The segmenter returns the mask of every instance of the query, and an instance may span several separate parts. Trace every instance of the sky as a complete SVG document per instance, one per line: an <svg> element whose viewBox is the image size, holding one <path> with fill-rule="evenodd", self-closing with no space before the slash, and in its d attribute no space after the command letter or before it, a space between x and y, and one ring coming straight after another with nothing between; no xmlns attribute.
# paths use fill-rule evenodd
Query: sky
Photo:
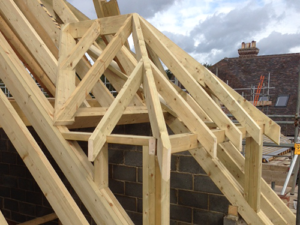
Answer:
<svg viewBox="0 0 300 225"><path fill-rule="evenodd" d="M259 55L294 53L300 53L300 0L118 0L120 10L122 14L137 13L146 19L162 32L169 38L201 63L214 64L226 57L238 57L238 48L240 48L242 42L248 43L254 40L259 50ZM92 0L67 0L91 19L97 19Z"/></svg>

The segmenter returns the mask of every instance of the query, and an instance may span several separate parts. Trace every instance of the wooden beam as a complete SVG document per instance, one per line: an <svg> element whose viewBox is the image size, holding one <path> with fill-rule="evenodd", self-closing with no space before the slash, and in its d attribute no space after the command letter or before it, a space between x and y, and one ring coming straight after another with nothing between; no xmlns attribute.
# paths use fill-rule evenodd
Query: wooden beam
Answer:
<svg viewBox="0 0 300 225"><path fill-rule="evenodd" d="M150 143L149 146L143 146L143 225L154 225L155 223L155 189L156 187L155 182L156 178L155 167L155 146L156 140L152 139L148 141L152 143ZM153 148L150 151L149 148Z"/></svg>
<svg viewBox="0 0 300 225"><path fill-rule="evenodd" d="M51 38L53 43L58 47L59 41L60 25L59 25L42 2L42 5L40 0L17 0L16 3L19 7L19 9L22 4L26 5L26 9L24 6L24 10L20 9L25 15L30 22L32 24L33 24L33 20L32 22L30 21L28 16L24 12L27 8L34 16L38 22L38 24L40 23L42 27L46 32L50 38ZM43 33L41 33L41 34L37 31L38 32L40 36L47 36ZM57 55L51 50L53 54L57 57L59 55ZM36 26L35 23L34 26Z"/></svg>
<svg viewBox="0 0 300 225"><path fill-rule="evenodd" d="M260 203L261 184L262 168L262 148L263 144L261 139L261 143L258 143L251 137L247 138L246 137L245 156L245 187L244 185L245 198L249 204L257 213L259 212L261 208Z"/></svg>
<svg viewBox="0 0 300 225"><path fill-rule="evenodd" d="M161 206L161 224L170 224L170 179L171 157L171 145L162 110L151 67L150 60L147 53L146 46L141 28L139 17L137 14L133 14L133 32L132 34L136 51L137 57L139 59L143 59L144 63L143 85L145 98L147 107L148 107L151 127L154 137L157 138L157 156L161 171Z"/></svg>
<svg viewBox="0 0 300 225"><path fill-rule="evenodd" d="M86 32L81 38L79 42L68 52L69 54L61 61L61 65L59 65L62 69L66 69L69 68L74 69L83 56L99 35L100 33L100 25L97 21L93 21L92 25L89 28ZM73 38L69 31L68 30L69 35Z"/></svg>
<svg viewBox="0 0 300 225"><path fill-rule="evenodd" d="M56 83L56 75L58 63L56 59L52 53L45 44L17 6L13 0L0 0L0 9L1 13L9 23L15 30L18 35L22 40L46 73L54 84Z"/></svg>
<svg viewBox="0 0 300 225"><path fill-rule="evenodd" d="M245 111L251 116L254 121L259 122L263 122L265 126L264 133L267 136L276 143L279 144L280 142L280 126L277 124L249 102L247 101L235 91L219 78L217 78L227 90L238 102ZM168 46L168 48L181 63L184 67L190 74L196 78L198 77L197 81L202 85L205 85L204 80L203 73L206 69L198 62L170 40L144 19L143 20L159 38L161 42Z"/></svg>
<svg viewBox="0 0 300 225"><path fill-rule="evenodd" d="M219 81L216 76L206 69L203 73L205 84L207 84L213 93L226 107L235 117L240 123L243 127L245 127L247 131L253 138L257 143L261 143L262 134L262 130L256 123L241 106L238 102L227 90Z"/></svg>
<svg viewBox="0 0 300 225"><path fill-rule="evenodd" d="M263 212L257 213L253 210L245 199L242 192L241 187L233 178L232 176L225 166L217 159L212 158L205 149L200 147L200 148L194 150L190 150L190 153L209 176L216 185L231 203L238 207L239 213L247 223L254 224L272 224L270 220L266 216ZM187 132L188 129L174 123L168 123L168 125L174 133L179 133L183 131Z"/></svg>
<svg viewBox="0 0 300 225"><path fill-rule="evenodd" d="M43 192L52 207L60 219L66 224L88 224L84 216L69 193L38 145L12 106L3 92L0 92L0 103L1 111L0 122L3 128L22 159ZM60 200L64 198L64 202ZM2 68L0 72L3 72Z"/></svg>
<svg viewBox="0 0 300 225"><path fill-rule="evenodd" d="M35 0L14 0L15 3L22 12L27 19L28 21L51 52L54 56L56 59L58 56L58 52L55 44L58 44L58 39L53 36L48 35L48 34L45 29L50 29L54 28L58 35L61 31L53 21L49 22L48 22L42 17L47 16L48 16L45 10L38 10L38 7L42 8L39 1ZM52 33L52 35L56 35Z"/></svg>
<svg viewBox="0 0 300 225"><path fill-rule="evenodd" d="M0 212L0 223L4 225L8 225L8 224L1 211Z"/></svg>
<svg viewBox="0 0 300 225"><path fill-rule="evenodd" d="M163 163L166 168L170 168L170 159L171 151L170 141L169 139L167 130L163 116L161 106L159 102L159 97L156 88L154 79L151 68L150 61L148 57L146 47L140 25L138 15L133 13L134 22L133 20L133 37L138 59L143 59L144 63L144 75L143 80L144 92L146 100L146 104L148 108L151 126L154 136L154 137L158 139L158 147L157 151L160 167L162 171L163 177L164 175L167 181L171 175L163 174L165 173L162 167Z"/></svg>
<svg viewBox="0 0 300 225"><path fill-rule="evenodd" d="M102 116L107 112L108 108L109 107L92 107L88 108L79 108L75 115L75 117L83 117L98 116ZM144 114L148 114L148 110L146 106L127 106L124 111L123 114L124 115L133 115Z"/></svg>
<svg viewBox="0 0 300 225"><path fill-rule="evenodd" d="M49 79L47 75L40 66L34 58L29 52L20 40L14 33L12 30L1 16L0 17L0 29L3 34L12 47L13 48L20 59L24 64L25 67L32 73L34 77L46 90L51 96L55 96L55 87L51 80Z"/></svg>
<svg viewBox="0 0 300 225"><path fill-rule="evenodd" d="M58 218L56 214L55 213L51 213L53 214L50 214L40 217L34 219L23 223L19 223L18 225L35 225L44 224L44 223L52 221Z"/></svg>
<svg viewBox="0 0 300 225"><path fill-rule="evenodd" d="M41 6L38 0L26 1L26 6L22 12L26 14L25 10L34 12L34 15L39 22L43 20L43 24L48 24L44 27L49 37L53 37L54 43L58 46L58 41L60 32L60 28L54 20L53 22L53 16L49 14L43 6ZM111 94L107 89L103 83L98 81L92 91L92 92L95 97L99 102L101 106L109 106L114 98ZM89 64L86 59L82 59L76 67L76 72L82 79L91 66ZM54 45L54 48L49 49L57 59L58 55L58 49ZM24 0L18 0L20 3ZM79 79L76 77L76 82ZM87 99L91 97L87 96Z"/></svg>
<svg viewBox="0 0 300 225"><path fill-rule="evenodd" d="M105 18L98 19L94 20L89 20L71 23L70 24L70 33L75 39L77 38L81 38L86 32L91 25L92 24L96 22L100 25L101 28L99 32L100 32L99 35L104 35L115 34L124 23L124 22L127 18L131 16L130 14L125 14L127 15L122 15Z"/></svg>
<svg viewBox="0 0 300 225"><path fill-rule="evenodd" d="M170 135L170 140L172 148L172 154L193 149L198 147L197 135L195 134L176 134L174 135Z"/></svg>
<svg viewBox="0 0 300 225"><path fill-rule="evenodd" d="M154 74L157 88L159 92L166 101L168 105L172 108L179 117L188 128L192 132L197 135L199 141L207 150L212 157L216 157L216 152L217 140L214 134L210 130L198 116L184 100L178 93L166 78L166 77L162 75L160 71L152 63L152 70Z"/></svg>
<svg viewBox="0 0 300 225"><path fill-rule="evenodd" d="M178 134L176 135L170 135L170 140L172 148L172 153L175 153L197 148L198 145L197 140L197 135L193 134ZM150 140L154 139L152 138L154 137L148 136L124 135L112 134L106 136L106 142L109 143L118 144L129 145L148 146L149 142L149 140ZM88 141L92 133L86 132L73 132L67 131L65 132L61 132L63 136L66 140L83 141Z"/></svg>
<svg viewBox="0 0 300 225"><path fill-rule="evenodd" d="M120 50L125 40L127 39L131 32L131 18L129 17L125 22L118 32L114 37L113 41L108 45L94 64L93 66L78 85L73 93L70 97L65 103L61 110L56 113L56 119L55 124L68 124L66 121L73 117L77 109L85 98L87 92L88 94L94 86L95 82L99 79L114 57L116 53Z"/></svg>
<svg viewBox="0 0 300 225"><path fill-rule="evenodd" d="M121 117L123 112L134 96L135 96L136 92L141 84L142 80L142 75L143 63L144 62L140 61L137 66L128 79L112 104L109 108L89 139L88 144L89 149L88 154L89 160L93 161L99 153L102 147L106 141L106 136L110 134L116 125L118 121Z"/></svg>
<svg viewBox="0 0 300 225"><path fill-rule="evenodd" d="M126 47L122 46L121 51L117 53L117 57L120 62L123 65L119 65L122 66L125 70L126 74L131 74L137 63L136 59L133 56ZM57 8L57 12L60 16L64 18L65 22L78 22L79 20L71 10L75 8L73 7L72 9L71 5L60 0L56 0L59 1L54 7L54 9ZM117 91L121 89L124 84L125 80L124 81L120 81L115 74L117 72L116 70L112 71L110 66L109 65L108 69L103 73ZM91 46L90 51L88 52L93 52L94 57L95 56L94 60L99 57L102 52L102 51L95 46ZM141 99L136 95L133 100L131 104L134 105L144 105ZM61 15L62 11L60 9L61 7L65 7L64 14ZM106 36L106 39L110 41L112 40L112 36ZM118 66L115 62L109 63L114 66ZM82 19L85 20L89 20L86 17ZM107 105L104 105L100 103L103 107ZM127 42L126 40L125 45ZM102 99L101 97L100 100Z"/></svg>
<svg viewBox="0 0 300 225"><path fill-rule="evenodd" d="M117 0L109 0L111 1L107 2L102 1L101 3L103 10L105 18L106 17L108 17L118 15L120 14L120 12Z"/></svg>
<svg viewBox="0 0 300 225"><path fill-rule="evenodd" d="M64 68L64 61L68 56L71 50L75 47L76 43L74 39L69 33L68 31L69 25L62 26L59 49L59 52L58 70L56 86L55 105L55 111L59 111L66 101L70 96L74 90L75 88L75 80L76 74L74 69L72 68ZM68 122L72 123L74 122L74 118L70 118Z"/></svg>
<svg viewBox="0 0 300 225"><path fill-rule="evenodd" d="M93 0L95 10L98 18L100 18L104 17L104 13L103 11L102 4L100 3L105 2L107 1L105 0Z"/></svg>
<svg viewBox="0 0 300 225"><path fill-rule="evenodd" d="M269 184L268 185L262 177L261 180L261 209L269 218L273 223L278 225L285 224L294 224L296 219L294 214L292 212L286 205L271 188ZM245 179L244 169L245 163L245 159L235 147L229 142L225 142L221 144L220 143L221 151L218 151L218 157L239 183L243 187L245 183L244 179Z"/></svg>
<svg viewBox="0 0 300 225"><path fill-rule="evenodd" d="M100 190L101 189L105 187L108 187L108 179L109 175L108 168L109 167L108 162L108 143L104 144L101 151L96 158L94 162L94 181Z"/></svg>
<svg viewBox="0 0 300 225"><path fill-rule="evenodd" d="M170 81L170 82L172 85L176 90L185 100L190 106L197 114L203 121L212 121L210 118L204 111L191 96L174 83ZM166 73L163 67L159 58L149 45L146 45L147 47L148 52L154 64L166 78L168 78Z"/></svg>
<svg viewBox="0 0 300 225"><path fill-rule="evenodd" d="M14 96L17 102L47 148L71 184L96 223L101 224L119 224L124 218L128 224L133 224L132 222L119 203L109 204L114 200L112 195L104 198L102 193L97 187L93 181L92 172L91 168L87 171L86 164L91 166L86 157L80 157L74 152L80 152L84 154L80 147L66 141L61 134L60 130L66 127L59 127L57 128L53 126L53 108L45 97L35 85L33 80L18 59L2 35L0 33L0 65L1 71L0 76ZM10 57L6 57L8 53Z"/></svg>
<svg viewBox="0 0 300 225"><path fill-rule="evenodd" d="M160 58L163 62L173 73L177 78L184 86L200 106L211 118L218 126L220 129L225 130L226 135L234 144L237 148L241 149L242 145L242 140L240 131L236 128L232 122L225 114L217 105L200 85L192 76L182 65L172 52L169 50L169 46L162 43L160 39L142 19L141 24L145 38L147 43L155 52Z"/></svg>
<svg viewBox="0 0 300 225"><path fill-rule="evenodd" d="M161 210L162 204L162 190L161 192L162 186L162 176L158 160L158 158L156 155L155 160L155 208L154 206L155 214L155 225L164 225L162 224L161 223L162 218L161 212L162 214L162 208Z"/></svg>

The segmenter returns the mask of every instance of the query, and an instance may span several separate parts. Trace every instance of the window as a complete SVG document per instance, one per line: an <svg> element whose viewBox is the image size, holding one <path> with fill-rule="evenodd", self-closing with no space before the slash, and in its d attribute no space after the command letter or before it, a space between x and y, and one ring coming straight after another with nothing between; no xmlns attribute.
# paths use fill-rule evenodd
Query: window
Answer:
<svg viewBox="0 0 300 225"><path fill-rule="evenodd" d="M283 107L287 106L288 100L289 99L289 95L279 95L275 104L276 107Z"/></svg>
<svg viewBox="0 0 300 225"><path fill-rule="evenodd" d="M261 96L260 98L259 96L259 101L269 101L269 97L267 96Z"/></svg>

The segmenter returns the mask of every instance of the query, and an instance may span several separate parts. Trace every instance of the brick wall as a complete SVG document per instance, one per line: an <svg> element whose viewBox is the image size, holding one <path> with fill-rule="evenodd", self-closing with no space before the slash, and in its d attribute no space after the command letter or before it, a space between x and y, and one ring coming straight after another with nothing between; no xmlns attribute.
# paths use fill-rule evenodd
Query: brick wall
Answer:
<svg viewBox="0 0 300 225"><path fill-rule="evenodd" d="M185 152L172 155L171 175L171 224L176 225L201 224L223 224L223 218L227 211L229 202L222 194L203 170L188 152ZM23 222L39 216L42 216L53 212L48 202L32 177L5 134L1 128L0 130L0 209L8 220L15 222ZM132 219L135 224L142 224L142 147L136 146L109 144L109 185L111 190ZM33 130L32 128L31 131L70 192L90 223L95 224L92 220L87 211L70 185L54 161ZM151 130L149 124L141 124L137 125L118 126L113 133L124 134L151 135ZM82 148L87 152L87 143L79 142ZM57 224L57 221L46 223L50 225Z"/></svg>

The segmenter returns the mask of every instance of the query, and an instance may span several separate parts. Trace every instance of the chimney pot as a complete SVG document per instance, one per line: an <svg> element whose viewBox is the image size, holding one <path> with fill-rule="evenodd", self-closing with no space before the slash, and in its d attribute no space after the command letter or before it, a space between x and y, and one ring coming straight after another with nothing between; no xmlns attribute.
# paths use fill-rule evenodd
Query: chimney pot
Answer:
<svg viewBox="0 0 300 225"><path fill-rule="evenodd" d="M256 41L251 41L253 42L249 43L242 42L241 48L239 50L238 48L239 57L242 58L248 58L257 56L259 52L259 50L256 46Z"/></svg>

